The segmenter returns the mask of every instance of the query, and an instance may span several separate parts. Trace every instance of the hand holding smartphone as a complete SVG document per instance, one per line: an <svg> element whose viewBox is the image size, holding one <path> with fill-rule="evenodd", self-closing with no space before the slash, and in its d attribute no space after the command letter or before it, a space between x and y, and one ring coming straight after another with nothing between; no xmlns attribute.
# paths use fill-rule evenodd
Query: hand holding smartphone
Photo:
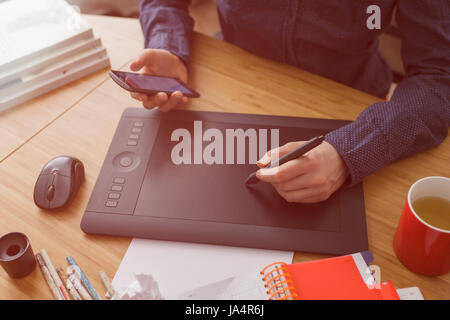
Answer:
<svg viewBox="0 0 450 320"><path fill-rule="evenodd" d="M157 49L149 48L143 50L139 56L129 64L132 72L138 72L141 74L152 76L158 76L160 81L162 77L180 79L184 85L188 78L187 67L181 58L166 50L162 49ZM145 108L150 109L158 107L160 111L165 112L177 107L182 107L187 103L189 98L180 91L170 92L173 90L167 90L159 85L157 86L144 87L149 93L136 92L143 88L138 88L137 83L133 83L127 84L124 77L125 84L130 92L131 97L140 101ZM165 91L159 91L160 88ZM178 85L179 81L175 80Z"/></svg>
<svg viewBox="0 0 450 320"><path fill-rule="evenodd" d="M162 92L166 93L169 95L179 90L184 96L194 98L200 97L200 94L181 81L175 78L149 75L115 70L110 70L109 73L112 79L120 86L126 90L132 92L144 93L146 94L153 95Z"/></svg>

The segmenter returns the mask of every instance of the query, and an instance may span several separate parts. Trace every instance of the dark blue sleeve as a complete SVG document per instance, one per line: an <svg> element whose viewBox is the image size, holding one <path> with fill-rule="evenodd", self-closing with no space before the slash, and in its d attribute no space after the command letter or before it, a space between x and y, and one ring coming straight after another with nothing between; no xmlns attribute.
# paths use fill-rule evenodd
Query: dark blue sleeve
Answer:
<svg viewBox="0 0 450 320"><path fill-rule="evenodd" d="M141 0L140 5L140 20L145 42L145 48L163 49L167 50L181 58L187 66L189 62L190 47L189 47L192 36L194 21L189 15L188 8L191 0Z"/></svg>
<svg viewBox="0 0 450 320"><path fill-rule="evenodd" d="M398 0L397 20L402 36L402 57L406 72L406 78L399 83L390 101L373 104L361 113L354 122L328 134L326 140L335 147L348 166L351 178L347 183L352 185L361 181L368 175L391 162L417 153L438 145L447 137L450 120L450 0Z"/></svg>

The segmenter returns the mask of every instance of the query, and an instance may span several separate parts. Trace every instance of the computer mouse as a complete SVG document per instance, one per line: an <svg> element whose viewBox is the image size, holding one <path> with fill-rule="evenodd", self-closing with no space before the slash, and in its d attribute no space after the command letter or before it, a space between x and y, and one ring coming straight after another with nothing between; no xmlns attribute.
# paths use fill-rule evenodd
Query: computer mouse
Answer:
<svg viewBox="0 0 450 320"><path fill-rule="evenodd" d="M34 201L37 206L43 209L56 210L66 208L74 199L83 181L85 176L83 163L79 160L73 157L63 155L54 158L47 163L41 171L34 187Z"/></svg>

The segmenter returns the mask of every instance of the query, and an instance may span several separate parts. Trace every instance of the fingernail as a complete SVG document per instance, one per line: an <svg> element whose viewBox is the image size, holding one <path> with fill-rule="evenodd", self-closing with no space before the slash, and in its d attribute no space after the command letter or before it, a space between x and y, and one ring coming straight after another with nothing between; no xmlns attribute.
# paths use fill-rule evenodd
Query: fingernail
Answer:
<svg viewBox="0 0 450 320"><path fill-rule="evenodd" d="M271 159L270 158L267 154L267 152L261 159L257 161L259 165L260 164L264 166L267 166L270 162Z"/></svg>
<svg viewBox="0 0 450 320"><path fill-rule="evenodd" d="M167 95L163 93L159 93L158 96L160 102L162 103L167 101Z"/></svg>
<svg viewBox="0 0 450 320"><path fill-rule="evenodd" d="M174 97L178 99L180 99L182 97L182 93L178 91L177 91L173 93Z"/></svg>

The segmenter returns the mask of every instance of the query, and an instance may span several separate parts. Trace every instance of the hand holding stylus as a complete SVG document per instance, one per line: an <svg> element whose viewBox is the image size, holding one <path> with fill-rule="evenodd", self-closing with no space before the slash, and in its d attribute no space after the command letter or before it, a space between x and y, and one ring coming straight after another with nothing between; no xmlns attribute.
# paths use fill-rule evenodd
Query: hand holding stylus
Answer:
<svg viewBox="0 0 450 320"><path fill-rule="evenodd" d="M166 50L160 49L145 49L136 60L133 61L130 65L130 69L135 72L141 70L141 73L152 75L171 77L177 78L186 83L187 81L187 68L180 58ZM160 92L155 95L149 95L142 93L138 93L132 92L131 95L134 99L141 101L145 108L150 109L157 107L162 111L168 111L176 107L182 106L187 103L188 98L179 91L177 91L168 96L165 92Z"/></svg>
<svg viewBox="0 0 450 320"><path fill-rule="evenodd" d="M348 176L348 169L345 163L339 154L332 145L324 141L319 145L303 155L293 160L287 162L275 168L268 167L271 162L271 155L275 150L268 151L257 163L260 168L256 173L256 177L261 180L272 184L278 193L288 202L311 203L323 201L327 199L344 183ZM306 141L297 141L288 143L278 148L279 158L302 145Z"/></svg>

